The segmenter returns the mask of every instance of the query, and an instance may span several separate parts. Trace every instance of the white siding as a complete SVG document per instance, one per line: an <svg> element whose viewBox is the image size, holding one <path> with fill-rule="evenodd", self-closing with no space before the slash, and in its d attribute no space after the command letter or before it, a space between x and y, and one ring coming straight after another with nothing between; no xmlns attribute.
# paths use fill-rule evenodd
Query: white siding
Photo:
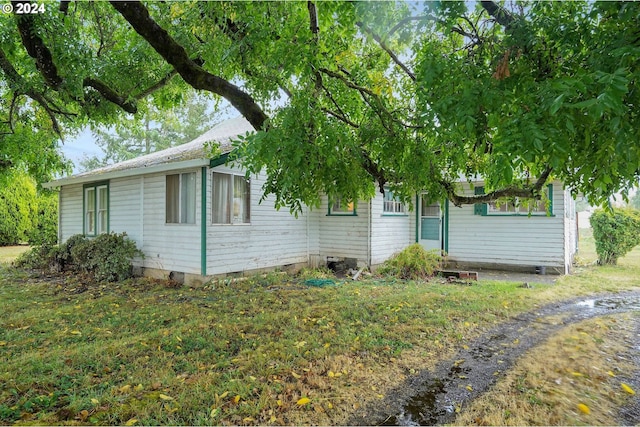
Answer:
<svg viewBox="0 0 640 427"><path fill-rule="evenodd" d="M144 266L170 271L177 271L195 274L200 274L200 184L201 180L200 169L181 170L155 174L145 176L143 190L144 197L143 214L143 244L142 249L145 255ZM184 173L196 172L196 224L165 224L166 174Z"/></svg>
<svg viewBox="0 0 640 427"><path fill-rule="evenodd" d="M328 197L324 196L318 214L319 223L318 227L319 231L319 248L321 257L357 258L359 264L362 265L369 263L369 240L368 236L369 224L369 202L359 201L356 210L357 215L329 215Z"/></svg>
<svg viewBox="0 0 640 427"><path fill-rule="evenodd" d="M406 215L383 214L383 194L377 193L375 198L371 199L371 220L372 224L371 231L371 265L377 265L382 263L395 253L400 251L410 244L415 242L415 226L410 217L415 214L406 207Z"/></svg>
<svg viewBox="0 0 640 427"><path fill-rule="evenodd" d="M265 181L265 174L251 177L251 190L250 224L211 224L212 200L211 188L212 170L208 169L207 184L207 275L236 272L308 262L307 216L304 212L295 218L286 207L278 211L274 207L274 198L270 197L259 203L262 196L262 187ZM216 172L241 174L245 173L225 166L219 166L212 169Z"/></svg>
<svg viewBox="0 0 640 427"><path fill-rule="evenodd" d="M571 272L574 256L578 248L577 221L575 207L575 201L569 191L564 191L564 201L565 210L564 215L565 263L565 273L567 274Z"/></svg>
<svg viewBox="0 0 640 427"><path fill-rule="evenodd" d="M556 267L564 270L565 265L564 232L564 193L560 184L556 181L553 186L553 216L486 216L474 215L474 205L469 205L459 208L449 205L449 230L448 253L451 261L461 261L471 263L490 263L511 265ZM466 184L468 195L472 193Z"/></svg>
<svg viewBox="0 0 640 427"><path fill-rule="evenodd" d="M143 181L141 177L135 177L131 178L123 178L111 180L109 184L109 231L119 233L126 232L129 238L135 241L138 247L142 247L143 240L142 231L142 205L140 201L143 196Z"/></svg>
<svg viewBox="0 0 640 427"><path fill-rule="evenodd" d="M59 208L60 216L60 227L59 234L61 243L65 241L73 235L83 233L83 184L63 186L60 190L60 204Z"/></svg>

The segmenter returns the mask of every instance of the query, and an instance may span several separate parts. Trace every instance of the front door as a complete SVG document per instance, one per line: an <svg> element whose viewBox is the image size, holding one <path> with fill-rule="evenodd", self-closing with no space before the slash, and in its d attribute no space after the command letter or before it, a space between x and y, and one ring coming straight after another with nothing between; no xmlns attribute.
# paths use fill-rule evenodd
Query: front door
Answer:
<svg viewBox="0 0 640 427"><path fill-rule="evenodd" d="M420 212L420 219L419 230L420 242L425 249L430 250L436 249L438 250L442 249L442 230L441 223L442 219L440 203L430 203L426 195L421 195Z"/></svg>

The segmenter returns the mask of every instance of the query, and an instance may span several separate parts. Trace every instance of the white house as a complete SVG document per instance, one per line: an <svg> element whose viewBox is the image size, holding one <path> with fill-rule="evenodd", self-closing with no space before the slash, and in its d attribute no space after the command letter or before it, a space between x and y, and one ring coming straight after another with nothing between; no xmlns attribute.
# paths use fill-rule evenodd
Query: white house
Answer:
<svg viewBox="0 0 640 427"><path fill-rule="evenodd" d="M295 268L307 265L316 266L336 259L363 266L375 267L411 243L418 242L430 249L441 249L447 252L450 263L458 266L518 269L564 273L569 272L577 245L575 210L572 198L559 182L548 185L551 204L539 203L529 208L488 204L455 208L447 202L427 203L428 195L417 194L414 211L410 211L388 191L367 202L358 203L357 208L325 199L319 209L304 211L297 219L286 210L275 210L272 197L259 204L266 175L261 173L246 180L244 171L225 165L233 137L254 130L244 118L236 118L220 124L192 142L124 162L49 182L44 186L59 189L59 241L63 242L75 233L93 236L105 232L126 232L146 255L138 264L145 274L165 276L172 272L184 274L186 282L202 281L215 275L244 275L275 268ZM218 142L222 155L212 160L208 159L206 142ZM474 192L481 189L482 183L477 181Z"/></svg>

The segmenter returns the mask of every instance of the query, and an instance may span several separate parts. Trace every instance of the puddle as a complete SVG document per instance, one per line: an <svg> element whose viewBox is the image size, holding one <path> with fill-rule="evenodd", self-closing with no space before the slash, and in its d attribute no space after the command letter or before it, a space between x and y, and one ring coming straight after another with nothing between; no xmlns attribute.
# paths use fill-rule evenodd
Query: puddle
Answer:
<svg viewBox="0 0 640 427"><path fill-rule="evenodd" d="M444 403L440 401L440 397L444 395L445 391L445 381L433 378L424 384L423 391L410 399L399 414L391 416L380 425L389 426L408 426L431 425L437 424L440 419L449 412L453 410L453 406L448 407Z"/></svg>
<svg viewBox="0 0 640 427"><path fill-rule="evenodd" d="M441 362L432 372L422 372L418 375L408 379L406 383L389 396L389 401L395 401L386 411L394 414L385 418L381 412L376 415L370 414L373 418L354 419L348 424L359 425L365 424L414 426L419 425L440 425L454 422L457 408L462 407L488 389L524 352L537 345L567 325L589 318L605 315L614 312L640 310L640 295L636 293L627 293L552 304L541 308L535 312L525 313L501 325L470 343L450 360ZM563 322L549 322L548 317L565 315ZM531 328L535 322L545 323L545 328Z"/></svg>
<svg viewBox="0 0 640 427"><path fill-rule="evenodd" d="M640 310L640 297L612 297L614 298L593 299L589 299L577 302L576 306L583 308L592 309L617 310L622 309L626 311L633 310Z"/></svg>

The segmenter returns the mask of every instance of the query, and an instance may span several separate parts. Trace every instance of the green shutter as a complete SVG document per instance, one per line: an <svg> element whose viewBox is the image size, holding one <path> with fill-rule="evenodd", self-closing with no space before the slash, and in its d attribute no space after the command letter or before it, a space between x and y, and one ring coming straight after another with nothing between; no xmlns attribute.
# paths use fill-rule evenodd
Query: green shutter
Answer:
<svg viewBox="0 0 640 427"><path fill-rule="evenodd" d="M553 216L553 184L548 184L547 189L548 187L548 196L549 202L547 211L547 215L549 216Z"/></svg>
<svg viewBox="0 0 640 427"><path fill-rule="evenodd" d="M474 215L486 215L487 213L487 204L483 203L476 203L478 204L474 204ZM474 189L474 194L476 195L480 195L485 194L483 186L476 186Z"/></svg>

